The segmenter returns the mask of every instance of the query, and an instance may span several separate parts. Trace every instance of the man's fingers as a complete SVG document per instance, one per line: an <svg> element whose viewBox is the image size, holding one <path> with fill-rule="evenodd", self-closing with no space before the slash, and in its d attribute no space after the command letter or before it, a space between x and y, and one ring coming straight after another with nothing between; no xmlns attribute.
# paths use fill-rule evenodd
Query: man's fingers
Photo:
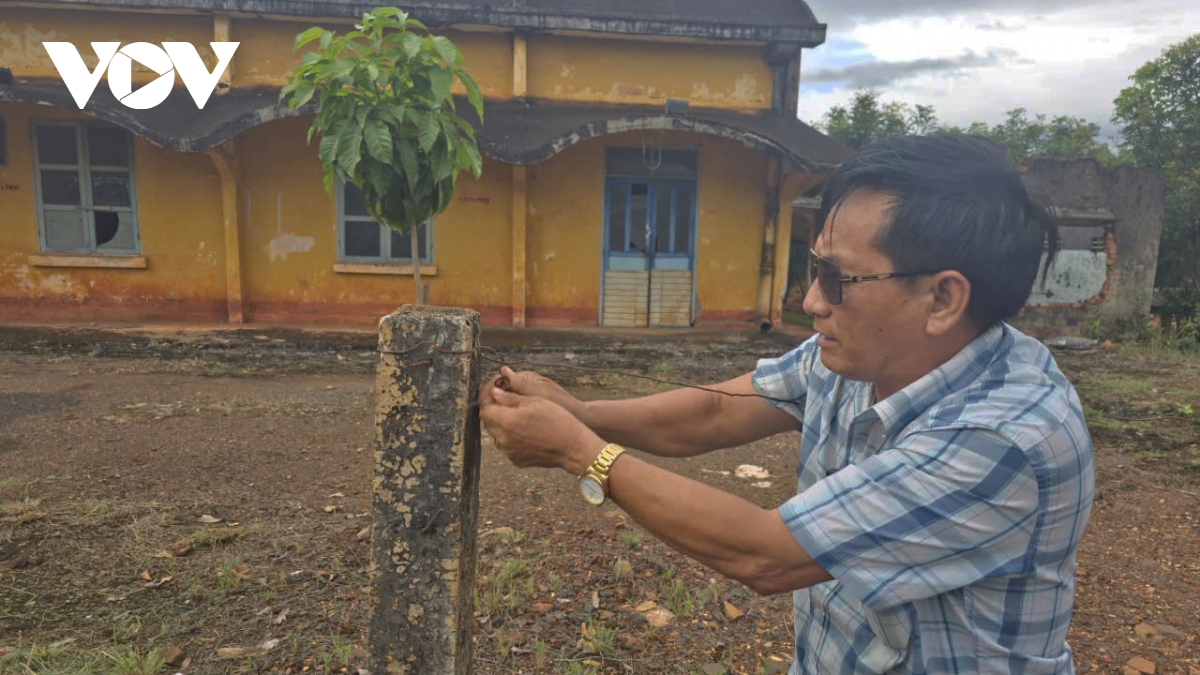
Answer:
<svg viewBox="0 0 1200 675"><path fill-rule="evenodd" d="M517 407L524 398L519 394L493 387L490 393L493 402L505 407L512 408Z"/></svg>

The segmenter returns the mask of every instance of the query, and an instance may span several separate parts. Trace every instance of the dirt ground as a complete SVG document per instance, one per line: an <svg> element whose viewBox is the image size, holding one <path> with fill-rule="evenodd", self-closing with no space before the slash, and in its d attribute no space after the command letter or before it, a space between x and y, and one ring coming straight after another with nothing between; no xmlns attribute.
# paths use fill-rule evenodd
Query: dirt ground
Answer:
<svg viewBox="0 0 1200 675"><path fill-rule="evenodd" d="M0 675L59 673L352 673L364 665L371 455L375 356L373 335L244 330L213 333L22 329L0 328ZM595 511L583 505L570 478L558 473L517 471L485 445L482 476L480 577L476 593L476 671L508 675L520 673L777 673L787 665L792 644L789 597L761 598L677 555L625 520L615 506ZM1099 350L1058 355L1085 403L1096 445L1098 496L1079 559L1079 593L1071 637L1078 672L1117 673L1135 656L1154 664L1156 673L1200 674L1200 361ZM798 342L787 336L688 333L650 334L490 331L484 342L515 359L629 370L699 384L750 371L758 357L779 355ZM799 435L791 434L711 456L662 464L768 507L793 495ZM623 397L654 392L664 385L611 375L545 370L581 397ZM745 463L765 468L769 478L738 478L735 470Z"/></svg>

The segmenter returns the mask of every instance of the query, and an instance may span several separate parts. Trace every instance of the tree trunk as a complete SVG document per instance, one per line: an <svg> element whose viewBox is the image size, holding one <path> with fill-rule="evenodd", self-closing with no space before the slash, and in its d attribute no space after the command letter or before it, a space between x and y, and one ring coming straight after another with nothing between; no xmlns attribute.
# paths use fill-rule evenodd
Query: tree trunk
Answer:
<svg viewBox="0 0 1200 675"><path fill-rule="evenodd" d="M426 299L424 296L420 269L421 257L421 253L418 247L419 240L418 229L420 224L410 224L409 229L413 266L413 275L416 293L415 298L415 303L419 305L425 304Z"/></svg>

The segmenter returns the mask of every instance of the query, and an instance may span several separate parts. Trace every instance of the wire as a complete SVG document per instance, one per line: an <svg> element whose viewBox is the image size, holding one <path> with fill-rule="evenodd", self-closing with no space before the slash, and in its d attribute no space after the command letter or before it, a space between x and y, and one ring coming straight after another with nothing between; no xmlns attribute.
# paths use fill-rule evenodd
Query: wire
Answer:
<svg viewBox="0 0 1200 675"><path fill-rule="evenodd" d="M777 403L796 403L791 399L776 398L757 393L749 394L730 392L710 387L663 379L635 372L565 364L548 363L524 359L507 359L497 350L482 346L474 350L453 350L442 347L431 341L424 341L408 349L400 351L379 350L380 355L405 356L413 353L423 347L429 346L435 351L450 355L472 355L502 366L526 366L543 369L557 369L619 376L642 380L675 387L692 389L734 398L756 398ZM410 367L429 365L433 362L429 360L406 364Z"/></svg>

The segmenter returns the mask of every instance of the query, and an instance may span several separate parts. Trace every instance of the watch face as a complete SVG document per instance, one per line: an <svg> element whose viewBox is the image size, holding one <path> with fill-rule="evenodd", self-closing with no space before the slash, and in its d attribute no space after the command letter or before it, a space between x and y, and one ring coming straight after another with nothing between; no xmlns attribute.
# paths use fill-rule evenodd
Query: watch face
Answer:
<svg viewBox="0 0 1200 675"><path fill-rule="evenodd" d="M585 500L590 504L598 506L604 503L605 499L605 494L602 486L593 476L584 476L580 481L580 489Z"/></svg>

